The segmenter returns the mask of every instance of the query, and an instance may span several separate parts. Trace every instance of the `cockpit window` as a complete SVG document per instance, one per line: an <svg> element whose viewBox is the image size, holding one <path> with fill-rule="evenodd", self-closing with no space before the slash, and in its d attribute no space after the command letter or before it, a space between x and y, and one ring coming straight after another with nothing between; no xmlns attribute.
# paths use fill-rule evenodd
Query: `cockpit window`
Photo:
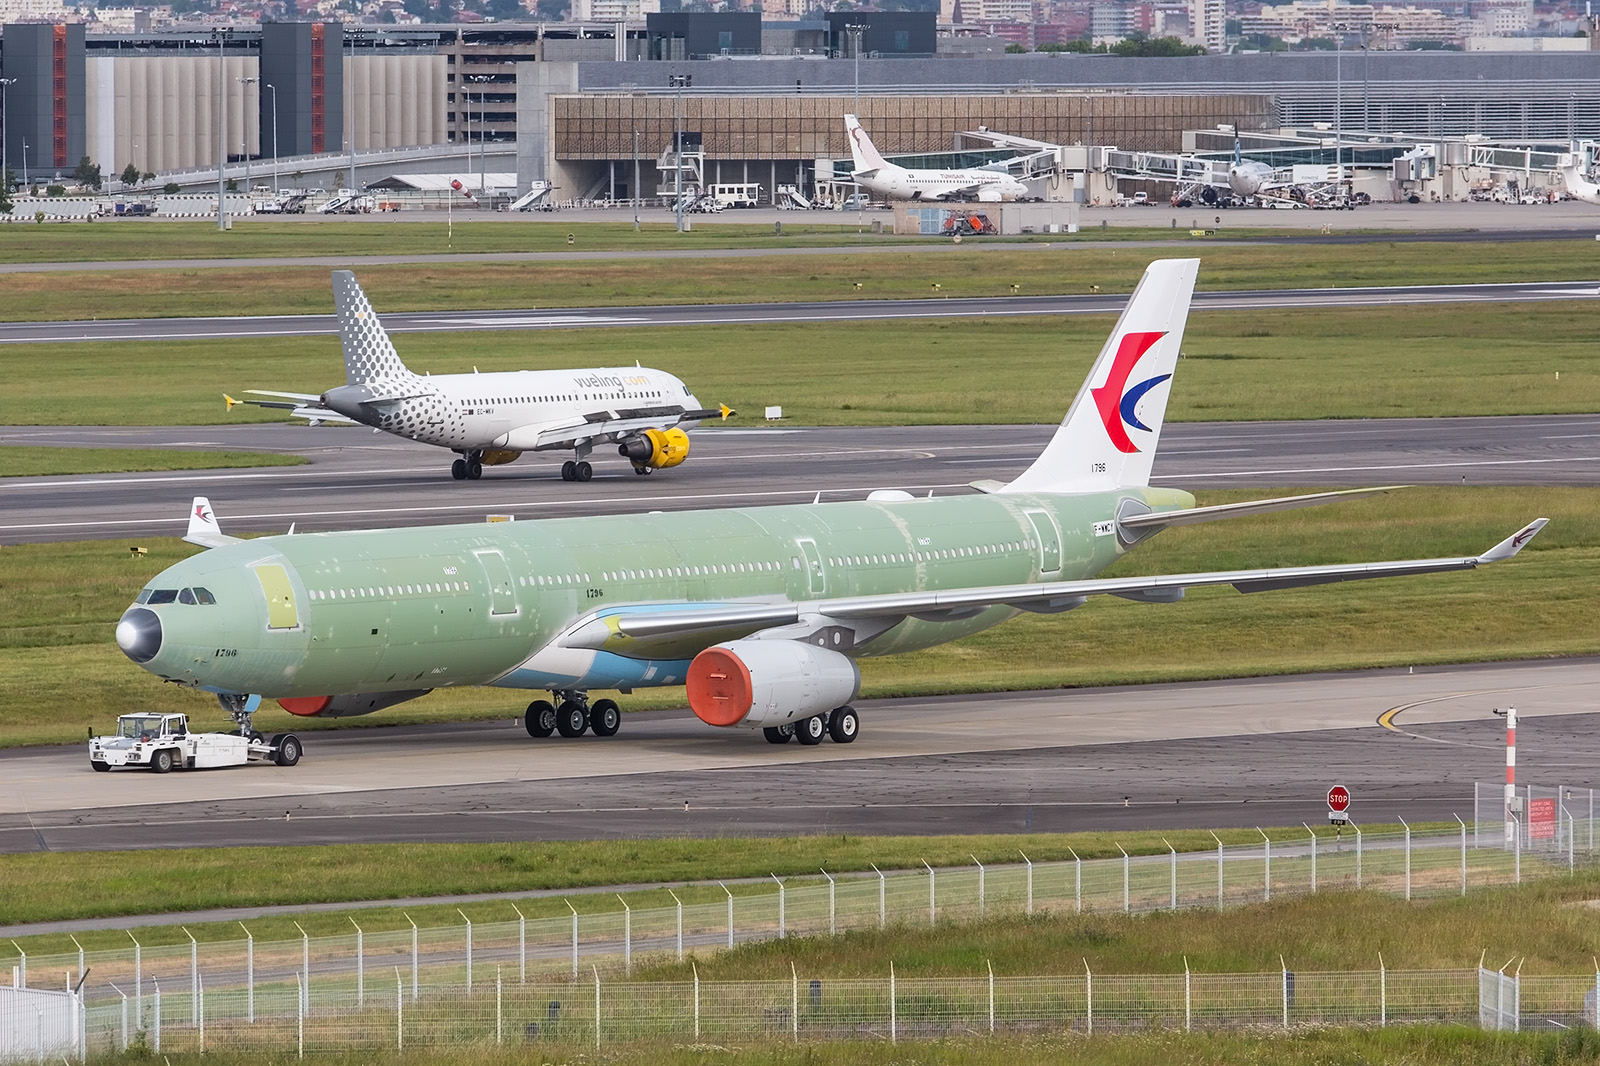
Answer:
<svg viewBox="0 0 1600 1066"><path fill-rule="evenodd" d="M146 604L164 604L176 602L178 595L177 590L171 589L147 589L142 592L138 602Z"/></svg>
<svg viewBox="0 0 1600 1066"><path fill-rule="evenodd" d="M202 587L195 587L193 590L197 605L215 605L216 601L212 593L208 590Z"/></svg>
<svg viewBox="0 0 1600 1066"><path fill-rule="evenodd" d="M189 588L185 588L179 592L178 598L178 602L182 604L192 605L196 603L193 590Z"/></svg>

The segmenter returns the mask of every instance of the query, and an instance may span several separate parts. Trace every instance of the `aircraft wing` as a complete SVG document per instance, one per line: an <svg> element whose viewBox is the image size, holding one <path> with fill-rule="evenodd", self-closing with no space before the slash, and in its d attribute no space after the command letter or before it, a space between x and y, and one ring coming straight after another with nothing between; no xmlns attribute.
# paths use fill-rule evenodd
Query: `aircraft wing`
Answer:
<svg viewBox="0 0 1600 1066"><path fill-rule="evenodd" d="M601 649L626 654L631 643L687 636L694 633L717 633L720 640L799 622L803 617L820 616L839 621L895 621L910 617L933 621L956 620L998 605L1041 613L1058 613L1082 605L1091 595L1113 595L1141 602L1177 602L1188 588L1227 585L1246 593L1366 579L1470 570L1514 556L1546 525L1548 519L1538 518L1484 553L1475 556L1083 580L848 597L798 603L756 603L671 609L655 603L648 611L619 614L589 622L560 638L562 646Z"/></svg>
<svg viewBox="0 0 1600 1066"><path fill-rule="evenodd" d="M616 440L647 429L670 427L686 422L728 418L737 412L723 404L716 410L688 410L678 406L601 411L559 421L540 431L534 450L571 447L576 441L584 439Z"/></svg>
<svg viewBox="0 0 1600 1066"><path fill-rule="evenodd" d="M249 405L289 411L294 417L305 418L314 426L327 422L350 425L359 424L346 416L322 406L319 395L259 390L245 390L251 395L268 397L272 399L240 399L224 394L225 403L229 410L238 405Z"/></svg>

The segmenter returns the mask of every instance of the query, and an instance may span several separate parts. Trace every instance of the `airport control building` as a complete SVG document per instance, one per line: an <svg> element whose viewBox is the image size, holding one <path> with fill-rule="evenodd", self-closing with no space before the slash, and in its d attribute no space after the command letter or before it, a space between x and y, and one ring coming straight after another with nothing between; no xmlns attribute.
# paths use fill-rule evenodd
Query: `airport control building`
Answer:
<svg viewBox="0 0 1600 1066"><path fill-rule="evenodd" d="M399 170L447 171L475 152L476 168L515 173L518 186L548 180L560 200L617 199L659 193L661 159L677 128L696 149L704 181L809 187L847 153L841 115L855 110L884 153L951 157L959 134L982 127L1057 145L1106 145L1130 151L1178 152L1194 130L1345 129L1429 137L1478 137L1546 143L1600 136L1600 52L1317 52L1146 58L1067 54L1002 55L969 49L934 25L933 14L858 12L814 22L771 23L747 13L652 15L639 24L510 24L347 27L333 21L89 35L81 25L11 24L0 33L0 75L9 80L3 115L6 160L32 177L69 173L85 155L111 176L128 166L198 184L222 155L232 164L281 160L307 182L338 182L339 155L355 152L363 185ZM1083 194L1058 182L1052 199Z"/></svg>

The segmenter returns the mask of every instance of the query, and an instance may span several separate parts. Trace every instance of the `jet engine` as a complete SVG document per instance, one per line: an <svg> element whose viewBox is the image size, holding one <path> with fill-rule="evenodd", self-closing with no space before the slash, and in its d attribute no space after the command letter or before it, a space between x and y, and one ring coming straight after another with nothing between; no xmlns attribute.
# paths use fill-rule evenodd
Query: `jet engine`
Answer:
<svg viewBox="0 0 1600 1066"><path fill-rule="evenodd" d="M632 462L636 468L649 469L663 469L681 464L688 456L690 449L690 441L686 432L680 428L673 427L665 430L651 428L624 440L619 446L619 454Z"/></svg>
<svg viewBox="0 0 1600 1066"><path fill-rule="evenodd" d="M709 725L760 728L780 726L829 711L849 703L859 693L860 671L855 661L835 651L796 641L741 639L713 646L699 653L691 663L686 678L688 700L695 714Z"/></svg>
<svg viewBox="0 0 1600 1066"><path fill-rule="evenodd" d="M493 449L483 452L480 462L485 466L505 465L516 461L521 455L522 451L503 449Z"/></svg>
<svg viewBox="0 0 1600 1066"><path fill-rule="evenodd" d="M369 714L425 695L433 690L429 689L367 694L353 694L330 696L280 698L277 702L288 712L298 716L332 718L353 717Z"/></svg>

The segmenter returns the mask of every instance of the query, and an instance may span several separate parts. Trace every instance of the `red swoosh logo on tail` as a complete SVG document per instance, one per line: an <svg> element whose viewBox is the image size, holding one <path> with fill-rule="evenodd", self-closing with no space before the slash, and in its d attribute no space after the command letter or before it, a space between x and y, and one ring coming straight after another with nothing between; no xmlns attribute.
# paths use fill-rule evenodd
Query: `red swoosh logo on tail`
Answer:
<svg viewBox="0 0 1600 1066"><path fill-rule="evenodd" d="M1109 438L1115 447L1123 453L1134 453L1139 450L1129 437L1121 419L1119 407L1128 380L1135 366L1145 353L1166 334L1160 332L1125 333L1121 341L1111 369L1103 386L1090 390Z"/></svg>

